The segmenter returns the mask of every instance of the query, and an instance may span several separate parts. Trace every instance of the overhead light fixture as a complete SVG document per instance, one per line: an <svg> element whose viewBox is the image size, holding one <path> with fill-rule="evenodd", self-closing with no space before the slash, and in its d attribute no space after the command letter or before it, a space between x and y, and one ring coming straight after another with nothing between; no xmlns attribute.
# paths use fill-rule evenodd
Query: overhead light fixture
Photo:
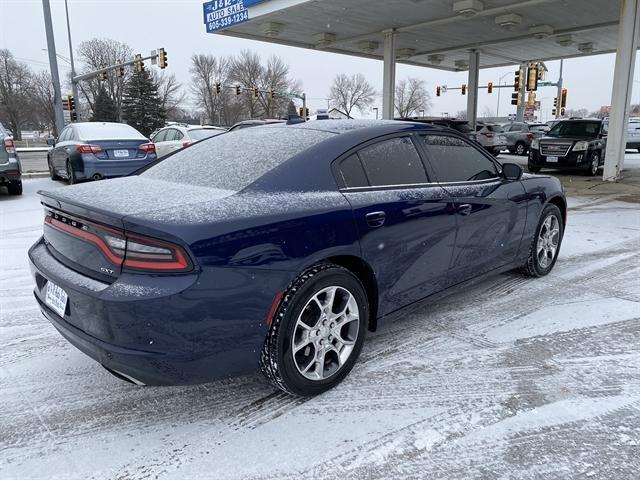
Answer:
<svg viewBox="0 0 640 480"><path fill-rule="evenodd" d="M484 9L484 4L479 0L459 0L454 2L453 7L453 11L458 14L467 17L473 17Z"/></svg>
<svg viewBox="0 0 640 480"><path fill-rule="evenodd" d="M319 33L313 35L314 45L317 47L325 47L333 43L336 37L334 33L323 32Z"/></svg>
<svg viewBox="0 0 640 480"><path fill-rule="evenodd" d="M427 57L428 62L434 65L439 65L444 61L445 57L444 55L440 54L432 54Z"/></svg>
<svg viewBox="0 0 640 480"><path fill-rule="evenodd" d="M467 60L456 60L454 63L456 68L459 70L466 70L469 68L469 64Z"/></svg>
<svg viewBox="0 0 640 480"><path fill-rule="evenodd" d="M511 14L507 14L495 17L495 24L507 30L511 30L518 26L522 23L522 16L517 14L509 13Z"/></svg>
<svg viewBox="0 0 640 480"><path fill-rule="evenodd" d="M564 47L567 47L573 44L574 42L573 36L570 34L566 34L564 35L560 35L555 38L556 43Z"/></svg>
<svg viewBox="0 0 640 480"><path fill-rule="evenodd" d="M554 31L553 27L549 25L536 25L538 26L533 26L529 28L529 33L533 35L537 39L543 39L548 37L552 35Z"/></svg>
<svg viewBox="0 0 640 480"><path fill-rule="evenodd" d="M363 51L369 53L371 53L378 50L379 48L379 42L375 41L363 40L365 41L360 41L358 44L358 48Z"/></svg>
<svg viewBox="0 0 640 480"><path fill-rule="evenodd" d="M416 52L417 51L413 48L401 48L396 50L396 58L401 59L406 59L414 56Z"/></svg>
<svg viewBox="0 0 640 480"><path fill-rule="evenodd" d="M588 54L592 53L595 49L595 44L592 42L587 42L583 43L578 44L578 50L583 53Z"/></svg>
<svg viewBox="0 0 640 480"><path fill-rule="evenodd" d="M284 28L283 24L275 22L268 22L263 25L263 34L268 37L271 38L277 37L281 33Z"/></svg>

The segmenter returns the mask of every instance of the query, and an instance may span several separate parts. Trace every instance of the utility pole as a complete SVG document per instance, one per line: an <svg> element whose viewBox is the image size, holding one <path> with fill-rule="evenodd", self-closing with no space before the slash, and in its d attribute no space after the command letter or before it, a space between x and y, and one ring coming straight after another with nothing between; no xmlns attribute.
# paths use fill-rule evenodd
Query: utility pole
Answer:
<svg viewBox="0 0 640 480"><path fill-rule="evenodd" d="M77 84L73 79L76 75L74 62L73 51L70 29L70 24L68 7L67 0L65 0L65 6L67 26L68 39L69 49L69 54L71 69L71 74L72 94L75 101L77 106L79 101L78 92L78 88Z"/></svg>
<svg viewBox="0 0 640 480"><path fill-rule="evenodd" d="M47 41L50 67L52 82L54 89L54 99L55 121L57 133L59 135L65 125L62 103L62 99L55 46L55 43L52 26L51 13L49 0L42 0L45 26Z"/></svg>
<svg viewBox="0 0 640 480"><path fill-rule="evenodd" d="M563 59L561 59L560 62L560 71L559 78L557 84L557 96L556 94L557 102L556 113L555 118L557 119L561 117L561 108L560 101L562 92L563 84L562 71L563 73Z"/></svg>

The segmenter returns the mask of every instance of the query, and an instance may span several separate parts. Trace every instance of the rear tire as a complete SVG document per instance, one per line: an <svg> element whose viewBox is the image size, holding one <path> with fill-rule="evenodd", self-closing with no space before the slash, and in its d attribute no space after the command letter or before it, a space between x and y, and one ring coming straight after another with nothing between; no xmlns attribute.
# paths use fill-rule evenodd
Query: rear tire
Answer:
<svg viewBox="0 0 640 480"><path fill-rule="evenodd" d="M515 153L520 156L526 155L527 151L525 144L522 142L517 142L515 148Z"/></svg>
<svg viewBox="0 0 640 480"><path fill-rule="evenodd" d="M335 387L347 376L355 363L363 345L369 318L369 306L367 296L359 279L348 270L333 264L320 264L305 271L292 282L285 292L273 318L263 348L260 361L261 371L272 384L283 391L300 396L313 396Z"/></svg>
<svg viewBox="0 0 640 480"><path fill-rule="evenodd" d="M8 184L7 189L8 187L8 193L11 195L22 195L23 191L23 187L21 179L16 181L12 181Z"/></svg>
<svg viewBox="0 0 640 480"><path fill-rule="evenodd" d="M564 231L564 227L561 213L559 208L553 204L547 204L543 210L531 244L529 255L527 262L522 269L524 274L531 277L540 277L548 274L553 268L555 264L559 253Z"/></svg>

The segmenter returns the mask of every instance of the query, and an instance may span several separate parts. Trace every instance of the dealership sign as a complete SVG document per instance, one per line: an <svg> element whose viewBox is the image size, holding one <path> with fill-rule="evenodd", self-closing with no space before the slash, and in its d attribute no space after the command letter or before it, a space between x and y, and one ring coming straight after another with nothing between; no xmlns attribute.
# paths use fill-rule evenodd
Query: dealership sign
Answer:
<svg viewBox="0 0 640 480"><path fill-rule="evenodd" d="M203 10L204 22L206 27L206 31L210 33L214 33L225 28L231 27L249 20L249 7L265 1L266 0L212 0L203 4Z"/></svg>

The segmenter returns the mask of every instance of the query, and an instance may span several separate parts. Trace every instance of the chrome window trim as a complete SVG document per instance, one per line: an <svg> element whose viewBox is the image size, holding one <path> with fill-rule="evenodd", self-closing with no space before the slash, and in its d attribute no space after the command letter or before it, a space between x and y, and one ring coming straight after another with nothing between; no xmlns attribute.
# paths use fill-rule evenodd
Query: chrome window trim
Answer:
<svg viewBox="0 0 640 480"><path fill-rule="evenodd" d="M489 183L503 180L503 177L498 176L491 179L472 180L468 181L446 182L434 182L426 183L406 184L402 184L379 186L353 187L345 187L338 190L344 192L368 191L375 190L386 190L405 189L440 186L447 185L459 185L463 186L468 185L473 185L483 183Z"/></svg>

